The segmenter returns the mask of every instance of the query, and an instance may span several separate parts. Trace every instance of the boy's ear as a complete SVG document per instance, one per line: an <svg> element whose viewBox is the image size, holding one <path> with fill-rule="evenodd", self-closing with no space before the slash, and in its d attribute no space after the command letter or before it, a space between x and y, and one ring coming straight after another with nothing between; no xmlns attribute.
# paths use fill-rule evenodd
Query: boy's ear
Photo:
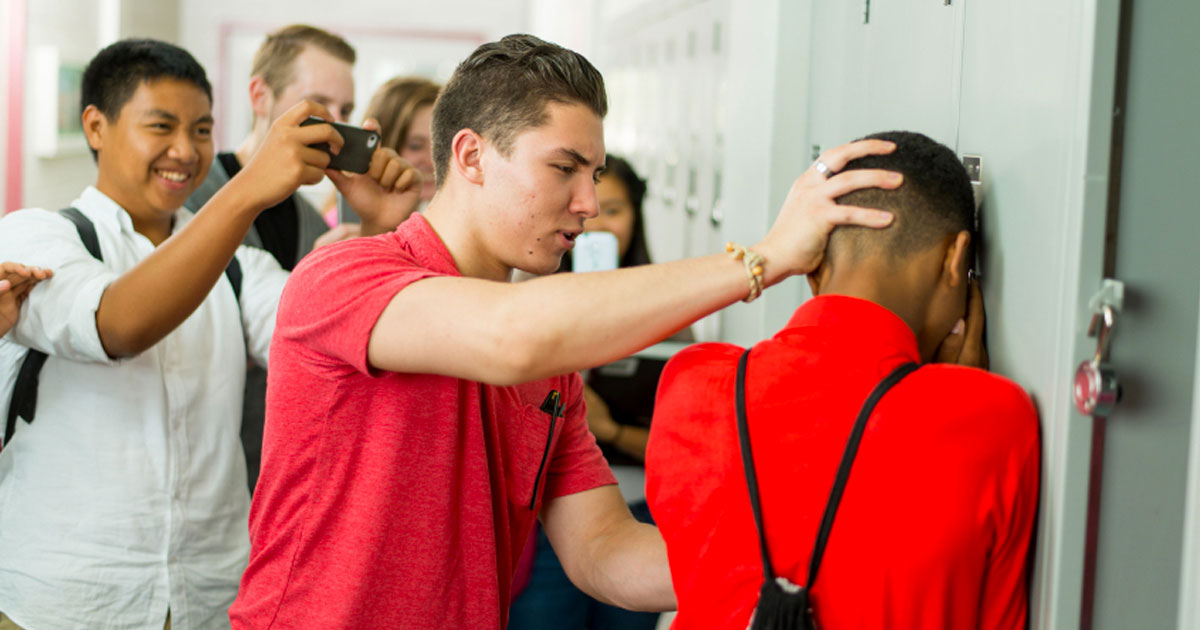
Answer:
<svg viewBox="0 0 1200 630"><path fill-rule="evenodd" d="M93 151L98 151L102 148L104 131L108 123L106 116L94 105L88 105L81 114L82 127L89 146Z"/></svg>
<svg viewBox="0 0 1200 630"><path fill-rule="evenodd" d="M967 281L966 274L971 265L969 259L971 243L971 236L969 232L964 230L957 233L950 242L945 254L942 272L944 280L952 287L956 287Z"/></svg>
<svg viewBox="0 0 1200 630"><path fill-rule="evenodd" d="M475 184L482 184L484 180L483 157L483 152L485 141L478 133L471 129L467 128L459 130L452 140L452 166L468 181Z"/></svg>
<svg viewBox="0 0 1200 630"><path fill-rule="evenodd" d="M249 95L253 113L256 118L266 119L269 115L273 94L262 75L256 75L251 78L249 86Z"/></svg>

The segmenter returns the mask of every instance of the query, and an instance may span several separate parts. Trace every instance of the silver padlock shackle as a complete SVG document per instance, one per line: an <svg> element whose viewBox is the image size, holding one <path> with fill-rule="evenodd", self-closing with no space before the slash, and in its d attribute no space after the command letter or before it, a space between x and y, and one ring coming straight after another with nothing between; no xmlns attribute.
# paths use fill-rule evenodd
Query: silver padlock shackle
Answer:
<svg viewBox="0 0 1200 630"><path fill-rule="evenodd" d="M1112 333L1115 323L1115 314L1112 305L1104 304L1099 312L1094 314L1089 328L1089 336L1098 336L1097 350L1094 356L1094 362L1098 364L1104 361L1109 353Z"/></svg>

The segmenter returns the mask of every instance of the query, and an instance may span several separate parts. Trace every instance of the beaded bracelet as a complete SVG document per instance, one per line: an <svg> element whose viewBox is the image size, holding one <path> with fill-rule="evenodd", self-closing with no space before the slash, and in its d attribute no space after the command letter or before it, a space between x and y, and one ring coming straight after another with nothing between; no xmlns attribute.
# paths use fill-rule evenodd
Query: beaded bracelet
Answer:
<svg viewBox="0 0 1200 630"><path fill-rule="evenodd" d="M734 260L742 260L749 280L749 294L742 301L748 303L753 302L763 291L763 265L765 261L763 256L739 244L729 241L724 248Z"/></svg>

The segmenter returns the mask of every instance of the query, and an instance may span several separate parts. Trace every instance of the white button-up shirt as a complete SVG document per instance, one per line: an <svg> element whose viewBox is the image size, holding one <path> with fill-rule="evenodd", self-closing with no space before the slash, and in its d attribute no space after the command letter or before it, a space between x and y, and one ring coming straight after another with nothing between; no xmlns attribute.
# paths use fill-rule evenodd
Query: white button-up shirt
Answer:
<svg viewBox="0 0 1200 630"><path fill-rule="evenodd" d="M151 254L154 244L134 230L129 214L101 192L89 187L73 205L94 222L104 261L97 261L87 252L73 224L55 212L36 209L18 211L0 219L0 259L51 268L56 276L34 288L21 310L18 326L0 341L0 408L5 414L18 368L30 346L49 355L41 374L35 422L18 421L14 438L0 450L0 611L28 630L68 628L161 628L169 607L174 629L228 628L228 612L248 557L248 495L245 464L239 436L247 353L265 366L278 303L287 274L267 252L241 246L236 253L243 273L240 308L224 275L197 310L163 340L137 357L115 361L106 356L94 321L102 293L117 277ZM178 232L193 214L180 208L173 229Z"/></svg>

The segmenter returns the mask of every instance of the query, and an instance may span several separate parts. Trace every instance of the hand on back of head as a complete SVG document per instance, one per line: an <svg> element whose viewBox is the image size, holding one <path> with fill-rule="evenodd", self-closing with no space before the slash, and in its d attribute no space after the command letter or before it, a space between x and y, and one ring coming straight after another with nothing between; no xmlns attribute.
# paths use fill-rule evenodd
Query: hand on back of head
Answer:
<svg viewBox="0 0 1200 630"><path fill-rule="evenodd" d="M844 173L839 172L851 160L867 155L889 153L895 149L894 143L878 140L862 140L837 147L823 154L820 160L834 175L827 177L812 166L794 181L771 230L754 249L767 259L767 285L791 275L804 274L816 269L823 259L830 231L837 225L855 225L874 228L886 227L892 220L892 214L878 210L836 204L838 198L854 190L873 187L889 189L898 187L903 181L899 174L882 170L861 170Z"/></svg>

